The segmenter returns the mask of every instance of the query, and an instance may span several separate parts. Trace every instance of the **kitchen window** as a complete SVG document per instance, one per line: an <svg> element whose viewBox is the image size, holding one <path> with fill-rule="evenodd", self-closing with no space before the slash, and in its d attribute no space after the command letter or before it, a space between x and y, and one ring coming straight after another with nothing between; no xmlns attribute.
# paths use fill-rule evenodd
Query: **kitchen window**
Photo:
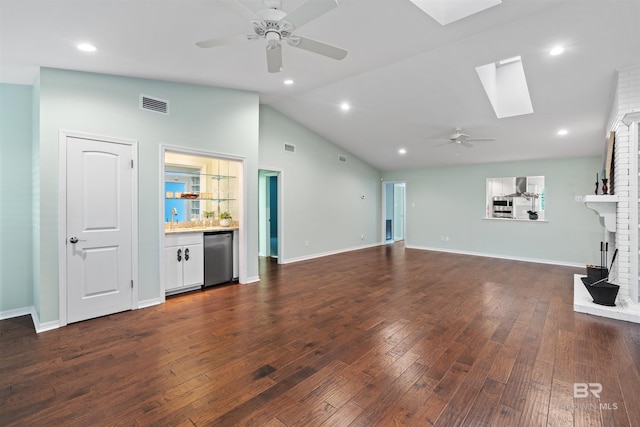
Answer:
<svg viewBox="0 0 640 427"><path fill-rule="evenodd" d="M486 219L492 219L523 220L545 220L545 176L525 176L518 177L486 178Z"/></svg>

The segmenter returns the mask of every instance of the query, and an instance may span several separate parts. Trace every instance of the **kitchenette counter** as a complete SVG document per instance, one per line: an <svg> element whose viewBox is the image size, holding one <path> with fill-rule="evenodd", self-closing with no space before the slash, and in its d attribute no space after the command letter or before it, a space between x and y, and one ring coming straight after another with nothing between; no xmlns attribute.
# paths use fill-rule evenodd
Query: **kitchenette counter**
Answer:
<svg viewBox="0 0 640 427"><path fill-rule="evenodd" d="M180 227L172 229L165 229L165 234L191 233L203 233L207 232L230 231L234 231L239 230L239 226L226 226L228 227L220 226L211 226L209 227Z"/></svg>

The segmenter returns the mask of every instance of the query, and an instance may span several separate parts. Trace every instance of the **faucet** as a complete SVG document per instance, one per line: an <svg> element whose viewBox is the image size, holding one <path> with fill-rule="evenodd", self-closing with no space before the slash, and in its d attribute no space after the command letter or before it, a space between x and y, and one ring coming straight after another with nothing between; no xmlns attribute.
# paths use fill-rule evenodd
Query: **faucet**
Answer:
<svg viewBox="0 0 640 427"><path fill-rule="evenodd" d="M175 218L177 217L178 212L176 207L173 207L171 211L171 223L170 228L173 229L174 219Z"/></svg>

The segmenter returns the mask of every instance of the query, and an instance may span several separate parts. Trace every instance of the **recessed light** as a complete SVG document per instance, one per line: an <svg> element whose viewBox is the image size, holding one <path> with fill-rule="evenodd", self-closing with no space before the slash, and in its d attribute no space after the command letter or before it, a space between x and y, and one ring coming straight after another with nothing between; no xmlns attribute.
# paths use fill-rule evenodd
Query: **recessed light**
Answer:
<svg viewBox="0 0 640 427"><path fill-rule="evenodd" d="M350 110L351 107L350 106L347 102L342 102L344 103L341 103L340 107L343 111L347 111Z"/></svg>
<svg viewBox="0 0 640 427"><path fill-rule="evenodd" d="M77 45L77 48L82 51L87 52L92 52L96 51L96 47L90 44L86 43L82 43Z"/></svg>
<svg viewBox="0 0 640 427"><path fill-rule="evenodd" d="M562 136L566 135L568 134L568 130L564 129L560 129L559 131L558 129L557 135Z"/></svg>
<svg viewBox="0 0 640 427"><path fill-rule="evenodd" d="M399 155L400 154L406 154L407 151L405 150L407 149L401 148L398 150Z"/></svg>
<svg viewBox="0 0 640 427"><path fill-rule="evenodd" d="M562 46L557 46L553 48L549 51L550 55L555 56L560 54L563 53L564 49Z"/></svg>
<svg viewBox="0 0 640 427"><path fill-rule="evenodd" d="M294 80L290 79L286 79L285 81L284 79L284 84L287 85L292 85L294 82Z"/></svg>

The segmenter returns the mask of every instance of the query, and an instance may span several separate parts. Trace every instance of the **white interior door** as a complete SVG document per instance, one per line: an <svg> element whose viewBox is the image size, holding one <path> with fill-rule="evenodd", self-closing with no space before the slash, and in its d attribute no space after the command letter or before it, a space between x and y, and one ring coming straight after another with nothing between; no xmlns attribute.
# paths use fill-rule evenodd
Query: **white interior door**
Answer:
<svg viewBox="0 0 640 427"><path fill-rule="evenodd" d="M133 308L132 240L133 187L133 147L129 145L67 136L66 163L67 167L66 186L66 211L67 323L74 322L127 310Z"/></svg>

